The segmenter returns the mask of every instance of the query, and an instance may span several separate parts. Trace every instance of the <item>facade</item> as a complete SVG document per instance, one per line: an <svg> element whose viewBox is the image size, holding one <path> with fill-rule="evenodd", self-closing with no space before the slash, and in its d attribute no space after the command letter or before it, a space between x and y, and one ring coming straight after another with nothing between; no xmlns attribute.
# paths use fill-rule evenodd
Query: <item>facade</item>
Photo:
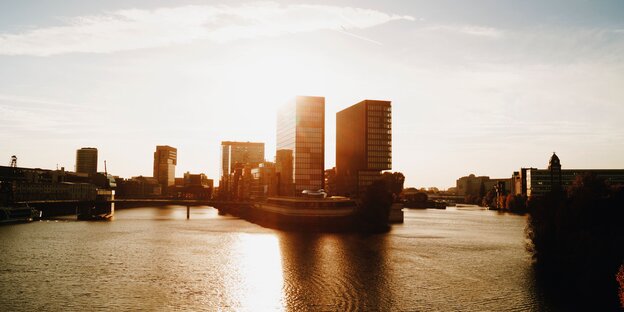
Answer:
<svg viewBox="0 0 624 312"><path fill-rule="evenodd" d="M592 174L598 177L606 180L606 182L612 185L624 185L624 169L562 169L560 161L557 155L553 153L547 169L527 168L522 168L520 172L514 172L514 194L523 195L529 197L546 195L552 191L565 190L573 184L577 177L586 174Z"/></svg>
<svg viewBox="0 0 624 312"><path fill-rule="evenodd" d="M303 190L316 190L324 188L324 167L325 101L324 97L298 96L296 98L282 107L278 112L277 127L276 171L278 176L279 190L279 195L289 196L300 195Z"/></svg>
<svg viewBox="0 0 624 312"><path fill-rule="evenodd" d="M177 149L169 146L157 146L154 155L153 177L161 184L163 190L165 190L167 187L175 185L175 167L177 164Z"/></svg>
<svg viewBox="0 0 624 312"><path fill-rule="evenodd" d="M246 191L242 183L243 178L249 179L249 177L243 177L243 167L255 167L266 159L264 155L265 147L264 143L254 142L246 142L224 141L221 144L221 177L219 185L219 192L223 198L232 198L249 197L238 193Z"/></svg>
<svg viewBox="0 0 624 312"><path fill-rule="evenodd" d="M76 172L78 173L93 174L97 174L98 156L98 152L97 148L85 147L87 148L81 148L76 151Z"/></svg>
<svg viewBox="0 0 624 312"><path fill-rule="evenodd" d="M275 164L271 162L265 162L260 164L256 167L251 169L251 174L253 178L251 190L251 197L256 198L264 198L269 197L276 196L278 192L277 188L278 184Z"/></svg>
<svg viewBox="0 0 624 312"><path fill-rule="evenodd" d="M461 196L467 196L467 195L479 197L484 196L489 191L493 189L499 190L501 194L507 194L512 191L513 178L491 178L488 176L476 176L473 174L459 178L456 182L456 195Z"/></svg>
<svg viewBox="0 0 624 312"><path fill-rule="evenodd" d="M245 142L223 141L221 144L222 155L221 160L221 176L226 176L234 172L236 163L245 164L250 163L253 167L265 160L265 143L249 142Z"/></svg>
<svg viewBox="0 0 624 312"><path fill-rule="evenodd" d="M140 176L136 177L132 177L131 179L119 179L117 190L117 196L121 198L146 198L159 197L162 193L162 188L156 179L152 177L147 177Z"/></svg>
<svg viewBox="0 0 624 312"><path fill-rule="evenodd" d="M96 200L99 194L104 191L113 192L112 190L116 187L116 180L110 175L106 175L102 173L91 174L68 172L61 168L61 170L50 170L35 168L10 167L0 166L0 205L5 205L13 202L26 201L49 200L76 200L87 201Z"/></svg>
<svg viewBox="0 0 624 312"><path fill-rule="evenodd" d="M390 101L365 100L341 111L336 114L336 171L337 193L341 195L358 196L375 180L379 178L382 170L390 170L392 166L392 138L391 105Z"/></svg>

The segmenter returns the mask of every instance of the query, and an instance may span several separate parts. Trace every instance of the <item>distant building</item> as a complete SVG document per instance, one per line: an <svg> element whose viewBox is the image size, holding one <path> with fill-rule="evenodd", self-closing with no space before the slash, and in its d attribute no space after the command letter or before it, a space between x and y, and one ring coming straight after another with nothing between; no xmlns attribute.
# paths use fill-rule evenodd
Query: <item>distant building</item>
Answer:
<svg viewBox="0 0 624 312"><path fill-rule="evenodd" d="M392 142L391 101L365 100L336 113L336 176L338 192L340 195L359 196L372 182L380 177L382 170L390 170L392 166Z"/></svg>
<svg viewBox="0 0 624 312"><path fill-rule="evenodd" d="M76 150L76 172L78 173L93 174L97 174L98 156L98 152L97 148L87 147Z"/></svg>
<svg viewBox="0 0 624 312"><path fill-rule="evenodd" d="M484 196L489 191L498 188L503 195L511 192L513 179L509 178L491 178L488 176L476 176L473 174L457 179L455 191L457 196L469 196L467 195L478 197Z"/></svg>
<svg viewBox="0 0 624 312"><path fill-rule="evenodd" d="M542 196L552 191L565 190L573 184L577 177L586 174L592 174L597 177L605 179L610 185L624 185L624 169L562 169L559 157L554 152L549 161L549 165L547 169L528 168L523 168L518 172L514 172L514 193L520 195L524 195L528 197L538 196Z"/></svg>
<svg viewBox="0 0 624 312"><path fill-rule="evenodd" d="M35 168L10 167L0 166L0 205L12 204L11 202L45 200L78 200L87 201L96 200L101 192L107 191L112 193L116 185L116 181L112 176L101 173L92 174L68 172L61 168L61 170L50 170Z"/></svg>
<svg viewBox="0 0 624 312"><path fill-rule="evenodd" d="M278 192L277 188L278 186L275 163L269 162L260 163L257 167L251 169L251 174L253 178L251 190L251 197L256 198L264 198L274 196L276 196Z"/></svg>
<svg viewBox="0 0 624 312"><path fill-rule="evenodd" d="M334 166L333 168L325 170L325 176L324 174L325 183L324 181L325 187L325 191L328 196L333 196L338 195L337 183L336 178L336 169Z"/></svg>
<svg viewBox="0 0 624 312"><path fill-rule="evenodd" d="M177 149L169 146L157 146L154 155L153 177L161 184L163 190L170 186L175 185L175 167L177 164Z"/></svg>
<svg viewBox="0 0 624 312"><path fill-rule="evenodd" d="M237 168L241 169L246 166L252 168L265 161L265 144L260 142L247 142L223 141L221 144L221 175L219 192L221 193L223 198L231 198L238 190L233 189L234 185L238 188L240 183L233 180L234 178L238 179L242 178L242 171L240 171L240 175L236 175Z"/></svg>
<svg viewBox="0 0 624 312"><path fill-rule="evenodd" d="M120 198L148 198L157 197L161 196L162 192L162 187L156 178L151 177L147 177L139 176L137 177L133 177L129 179L117 179L118 186L116 195Z"/></svg>
<svg viewBox="0 0 624 312"><path fill-rule="evenodd" d="M279 179L279 193L286 196L301 195L302 190L316 190L324 188L324 161L325 97L297 96L296 98L282 107L278 112L277 125L277 137L276 168Z"/></svg>
<svg viewBox="0 0 624 312"><path fill-rule="evenodd" d="M235 164L239 163L242 164L251 164L252 166L256 166L265 160L265 144L257 142L245 142L223 141L221 144L222 155L221 160L221 176L233 173L235 169Z"/></svg>

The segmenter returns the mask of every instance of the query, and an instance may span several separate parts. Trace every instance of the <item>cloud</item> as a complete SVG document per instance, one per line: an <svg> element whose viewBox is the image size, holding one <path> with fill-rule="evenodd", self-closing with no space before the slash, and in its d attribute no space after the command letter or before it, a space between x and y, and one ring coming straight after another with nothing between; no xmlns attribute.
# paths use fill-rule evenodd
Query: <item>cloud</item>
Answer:
<svg viewBox="0 0 624 312"><path fill-rule="evenodd" d="M462 34L466 35L496 39L503 37L504 33L502 30L496 28L490 27L481 26L473 25L438 25L426 28L429 30L442 31Z"/></svg>
<svg viewBox="0 0 624 312"><path fill-rule="evenodd" d="M188 43L198 40L207 40L220 43L234 40L270 37L321 30L364 29L397 20L416 20L412 17L389 14L375 10L324 5L281 5L271 2L261 2L235 6L221 5L217 6L197 5L149 10L134 9L116 11L98 15L81 16L66 20L64 25L38 28L20 33L0 34L0 55L23 55L46 56L68 53L105 53L146 48L151 48Z"/></svg>

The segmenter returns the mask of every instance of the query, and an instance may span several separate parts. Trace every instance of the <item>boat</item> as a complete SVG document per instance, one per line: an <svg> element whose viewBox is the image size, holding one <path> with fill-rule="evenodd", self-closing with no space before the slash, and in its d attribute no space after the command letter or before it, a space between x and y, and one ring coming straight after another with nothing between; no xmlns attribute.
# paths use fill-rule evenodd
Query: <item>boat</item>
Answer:
<svg viewBox="0 0 624 312"><path fill-rule="evenodd" d="M76 210L76 214L77 220L86 221L102 221L111 220L114 215L114 203L107 205L107 207L94 206L90 206L78 207Z"/></svg>
<svg viewBox="0 0 624 312"><path fill-rule="evenodd" d="M0 207L0 223L6 223L29 222L34 220L38 220L41 216L41 211L35 209L25 205L26 206L14 207Z"/></svg>
<svg viewBox="0 0 624 312"><path fill-rule="evenodd" d="M354 217L357 210L357 205L354 200L346 198L324 198L302 197L271 197L264 201L253 203L244 214L246 219L250 221L266 227L285 230L304 231L324 231L335 232L348 231L354 228Z"/></svg>
<svg viewBox="0 0 624 312"><path fill-rule="evenodd" d="M256 203L254 206L255 209L291 216L337 217L350 216L355 212L357 206L355 201L345 197L339 198L333 197L327 198L303 197L272 197L263 202Z"/></svg>

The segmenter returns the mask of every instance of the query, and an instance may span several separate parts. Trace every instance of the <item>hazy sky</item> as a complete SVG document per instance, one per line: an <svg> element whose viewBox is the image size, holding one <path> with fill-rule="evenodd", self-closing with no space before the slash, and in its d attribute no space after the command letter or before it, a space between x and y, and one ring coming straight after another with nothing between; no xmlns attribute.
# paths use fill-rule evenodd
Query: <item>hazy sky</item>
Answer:
<svg viewBox="0 0 624 312"><path fill-rule="evenodd" d="M152 174L153 153L157 144L178 147L177 177L188 171L203 172L218 181L221 140L265 141L267 160L274 160L276 108L297 95L326 96L326 168L335 164L335 112L367 98L393 101L393 170L405 173L407 187L453 186L458 177L472 173L506 178L521 167L545 167L552 151L558 152L564 168L624 168L624 1L308 1L304 2L129 1L21 1L0 1L0 162L8 164L11 155L18 155L18 166L47 168L64 167L74 170L76 148L91 146L99 149L101 172L106 159L109 172L126 177Z"/></svg>

